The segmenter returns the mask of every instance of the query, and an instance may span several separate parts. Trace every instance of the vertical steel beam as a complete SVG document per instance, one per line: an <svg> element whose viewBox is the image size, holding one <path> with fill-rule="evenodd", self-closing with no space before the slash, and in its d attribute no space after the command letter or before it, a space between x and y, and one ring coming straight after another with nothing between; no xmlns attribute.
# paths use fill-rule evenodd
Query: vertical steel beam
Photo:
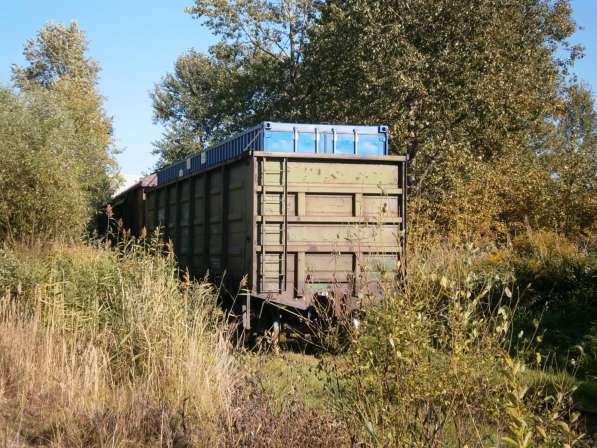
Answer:
<svg viewBox="0 0 597 448"><path fill-rule="evenodd" d="M402 190L401 199L401 235L401 248L402 252L401 257L401 264L403 269L406 270L407 246L407 201L406 197L407 193L407 170L408 156L407 160L399 162L401 165L401 179L400 186Z"/></svg>
<svg viewBox="0 0 597 448"><path fill-rule="evenodd" d="M194 276L195 275L196 268L194 265L194 255L195 225L195 202L196 200L195 193L197 178L196 176L192 176L189 180L190 183L189 188L189 198L188 229L188 238L187 245L188 243L187 254L187 266Z"/></svg>
<svg viewBox="0 0 597 448"><path fill-rule="evenodd" d="M174 241L174 245L175 253L180 254L182 249L180 246L181 224L181 207L182 183L185 181L179 181L176 183L175 196L176 194L175 203L175 229L174 234L175 236Z"/></svg>
<svg viewBox="0 0 597 448"><path fill-rule="evenodd" d="M256 292L259 286L257 251L257 240L258 236L257 231L257 217L259 214L258 196L257 187L259 184L258 175L259 177L257 161L253 153L251 153L250 168L250 176L251 182L250 195L251 201L248 203L251 204L249 221L250 225L250 229L247 230L251 240L250 245L251 249L250 254L247 254L248 258L250 255L250 266L251 278L249 283L251 291Z"/></svg>
<svg viewBox="0 0 597 448"><path fill-rule="evenodd" d="M229 219L229 195L230 191L229 178L229 165L223 165L221 169L221 223L220 223L222 235L221 242L221 258L222 274L223 274L228 265L228 251L229 227L228 223Z"/></svg>
<svg viewBox="0 0 597 448"><path fill-rule="evenodd" d="M159 216L159 201L162 190L155 190L154 195L154 220L155 228L159 228L160 227ZM151 229L152 232L156 229Z"/></svg>
<svg viewBox="0 0 597 448"><path fill-rule="evenodd" d="M210 229L210 184L211 172L206 172L204 175L204 189L203 193L204 201L204 221L203 226L204 230L203 235L203 263L205 273L210 267L210 255L209 251Z"/></svg>
<svg viewBox="0 0 597 448"><path fill-rule="evenodd" d="M164 238L165 242L169 242L171 236L170 227L170 192L171 186L167 186L165 189L165 200L164 223Z"/></svg>

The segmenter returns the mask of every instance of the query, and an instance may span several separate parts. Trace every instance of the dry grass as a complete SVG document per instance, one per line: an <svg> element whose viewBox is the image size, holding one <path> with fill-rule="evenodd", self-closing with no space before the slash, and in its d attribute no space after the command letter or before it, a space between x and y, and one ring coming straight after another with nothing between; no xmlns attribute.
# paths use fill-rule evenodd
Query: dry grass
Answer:
<svg viewBox="0 0 597 448"><path fill-rule="evenodd" d="M0 306L0 443L4 446L214 446L228 414L234 382L234 361L214 306L214 292L206 285L179 282L173 262L140 246L126 248L126 254L104 247L56 245L40 257L39 263L47 263L46 281L26 290L6 291Z"/></svg>

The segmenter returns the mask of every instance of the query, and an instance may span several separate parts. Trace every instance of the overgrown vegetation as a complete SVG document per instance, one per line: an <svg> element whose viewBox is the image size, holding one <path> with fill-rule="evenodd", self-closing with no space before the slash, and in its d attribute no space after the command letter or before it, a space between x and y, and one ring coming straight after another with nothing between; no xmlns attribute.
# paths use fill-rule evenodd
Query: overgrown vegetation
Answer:
<svg viewBox="0 0 597 448"><path fill-rule="evenodd" d="M7 410L0 421L2 442L8 445L110 446L286 446L290 440L297 446L442 446L446 445L493 446L510 438L520 446L542 444L555 447L565 442L582 447L583 422L572 403L592 403L594 394L575 379L576 367L550 362L549 329L522 333L512 321L517 309L526 308L525 288L518 288L513 273L501 265L504 259L522 263L523 251L516 258L491 248L420 245L413 249L407 286L397 288L392 271L385 273L386 301L367 313L366 321L345 352L331 356L320 352L320 361L308 355L236 355L212 286L181 279L173 258L155 241L127 242L112 248L108 243L77 244L55 243L5 244L0 254L0 284L3 294L0 318L0 391ZM539 252L545 241L566 242L551 235L531 235L524 240ZM566 343L556 348L562 354Z"/></svg>
<svg viewBox="0 0 597 448"><path fill-rule="evenodd" d="M222 39L207 55L192 51L178 59L174 73L166 76L153 92L155 116L168 130L156 149L163 164L201 149L232 131L268 119L389 123L396 152L410 154L415 181L411 187L408 272L403 264L383 274L384 301L367 311L361 328L327 344L335 351L304 355L254 354L232 345L230 324L215 305L217 293L210 285L189 279L157 238L118 241L117 245L83 236L96 205L109 196L114 170L111 124L97 89L98 64L88 57L85 37L76 25L47 24L25 48L26 66L13 68L15 87L0 90L0 230L0 441L5 446L577 446L592 443L585 424L597 410L597 248L594 235L597 212L597 118L592 92L572 75L573 63L583 52L568 41L575 29L568 0L399 1L287 2L196 0L188 10Z"/></svg>
<svg viewBox="0 0 597 448"><path fill-rule="evenodd" d="M565 372L566 367L577 370L571 358L557 364L541 354L554 348L542 344L538 320L526 333L513 325L521 309L527 310L525 291L519 291L517 279L510 270L489 269L485 263L486 258L503 256L503 252L471 246L417 246L410 261L408 281L403 288L397 288L392 272L386 272L384 302L368 311L363 331L356 333L345 357L329 358L324 364L336 408L345 418L354 443L363 443L368 446L495 446L503 443L509 446L555 446L583 444L582 427L578 425L580 413L574 411L573 398L577 385L575 380ZM568 244L552 235L529 235L535 245L549 238ZM531 256L524 261L532 265L535 261ZM544 372L554 372L552 377L542 376ZM566 354L564 344L556 349ZM546 332L552 331L549 327L540 327Z"/></svg>
<svg viewBox="0 0 597 448"><path fill-rule="evenodd" d="M56 95L38 90L20 93L1 88L0 93L0 139L4 148L0 152L0 239L14 238L19 239L40 235L50 239L57 236L80 236L89 212L89 205L79 179L81 161L77 159L78 147L73 122Z"/></svg>
<svg viewBox="0 0 597 448"><path fill-rule="evenodd" d="M591 342L594 335L595 316L597 315L597 262L594 241L586 240L575 243L555 233L542 231L538 232L528 231L514 239L510 247L495 251L481 260L478 270L486 272L496 272L503 276L508 276L514 279L519 299L516 322L516 331L523 331L528 338L535 332L534 327L540 322L540 328L538 336L541 340L540 352L556 365L563 367L567 365L578 375L584 377L597 378L597 355Z"/></svg>
<svg viewBox="0 0 597 448"><path fill-rule="evenodd" d="M215 290L208 285L180 281L174 259L157 254L157 246L132 244L115 249L100 244L93 246L54 243L49 245L4 246L0 253L2 296L0 311L0 396L4 408L0 418L0 439L3 446L108 446L139 445L208 444L217 442L230 405L231 391L235 384L235 366L214 299Z"/></svg>
<svg viewBox="0 0 597 448"><path fill-rule="evenodd" d="M25 46L23 53L27 63L24 67L13 66L14 88L0 88L0 137L3 147L0 157L0 238L21 239L34 236L47 238L80 236L87 225L92 229L98 209L108 200L118 181L111 121L103 109L104 98L97 91L99 64L87 55L88 45L85 35L74 22L68 26L52 23L46 24Z"/></svg>

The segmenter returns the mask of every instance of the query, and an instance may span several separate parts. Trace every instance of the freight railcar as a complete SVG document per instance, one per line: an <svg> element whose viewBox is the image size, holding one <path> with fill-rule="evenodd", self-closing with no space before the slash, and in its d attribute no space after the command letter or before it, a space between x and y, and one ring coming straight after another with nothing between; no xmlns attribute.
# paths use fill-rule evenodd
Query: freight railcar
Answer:
<svg viewBox="0 0 597 448"><path fill-rule="evenodd" d="M406 157L390 155L387 127L281 123L265 122L205 151L157 171L155 185L143 187L143 195L128 195L144 202L137 210L145 215L132 220L137 223L142 221L149 231L160 227L165 237L171 241L180 264L193 275L223 282L233 294L243 285L242 292L237 301L242 308L244 328L250 329L262 316L305 316L321 300L332 300L348 309L359 308L362 298L378 295L377 274L381 269L393 268L406 252ZM287 312L263 313L264 306Z"/></svg>

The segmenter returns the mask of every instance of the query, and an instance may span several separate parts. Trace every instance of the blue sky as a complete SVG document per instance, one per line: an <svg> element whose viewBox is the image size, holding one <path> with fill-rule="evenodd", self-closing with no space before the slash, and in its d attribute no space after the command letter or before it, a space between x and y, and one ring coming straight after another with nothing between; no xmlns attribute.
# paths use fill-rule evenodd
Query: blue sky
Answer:
<svg viewBox="0 0 597 448"><path fill-rule="evenodd" d="M102 65L100 92L107 97L106 110L114 119L114 130L118 145L125 151L117 157L123 174L136 175L150 170L155 162L155 157L151 155L151 143L160 137L161 129L152 123L152 112L149 92L165 73L171 71L176 57L190 48L204 51L216 40L199 23L183 11L193 0L105 0L98 2L75 0L0 0L0 83L6 84L10 82L10 66L14 63L23 64L22 46L45 22L52 21L67 23L75 19L90 39L90 55ZM574 41L585 46L585 58L577 63L575 70L579 77L587 82L597 92L597 0L572 0L575 19L583 29L577 32Z"/></svg>

